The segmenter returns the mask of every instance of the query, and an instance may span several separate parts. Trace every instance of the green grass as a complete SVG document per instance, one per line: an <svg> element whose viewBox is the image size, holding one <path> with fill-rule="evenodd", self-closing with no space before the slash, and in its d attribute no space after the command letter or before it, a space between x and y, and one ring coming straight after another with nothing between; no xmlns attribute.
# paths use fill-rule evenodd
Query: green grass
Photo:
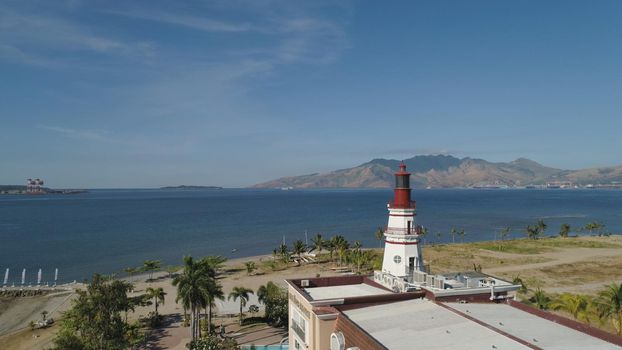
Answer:
<svg viewBox="0 0 622 350"><path fill-rule="evenodd" d="M470 243L472 246L481 249L493 251L520 254L538 254L555 250L554 248L622 248L618 244L606 242L581 239L577 238L559 238L542 238L537 240L521 239L508 240L501 242L495 242L491 241Z"/></svg>

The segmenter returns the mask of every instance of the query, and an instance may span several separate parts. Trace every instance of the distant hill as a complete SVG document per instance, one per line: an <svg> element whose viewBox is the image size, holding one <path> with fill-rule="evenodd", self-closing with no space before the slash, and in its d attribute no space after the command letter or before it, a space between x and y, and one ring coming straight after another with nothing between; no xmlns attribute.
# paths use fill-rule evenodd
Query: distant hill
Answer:
<svg viewBox="0 0 622 350"><path fill-rule="evenodd" d="M465 158L459 158L448 155L422 155L403 160L412 174L411 181L414 187L431 187L440 188L484 186L488 185L519 186L543 184L550 181L569 181L582 185L590 183L608 183L612 181L622 181L622 166L607 168L572 170L566 170L547 167L536 162L525 158L520 158L510 162L489 162L483 159ZM281 188L285 187L304 188L389 188L393 186L393 175L399 165L400 161L391 159L375 159L355 167L333 171L327 173L285 177L255 185L254 188Z"/></svg>
<svg viewBox="0 0 622 350"><path fill-rule="evenodd" d="M207 186L187 185L180 185L178 186L168 186L162 187L159 189L166 190L217 190L222 189L222 187L214 186Z"/></svg>

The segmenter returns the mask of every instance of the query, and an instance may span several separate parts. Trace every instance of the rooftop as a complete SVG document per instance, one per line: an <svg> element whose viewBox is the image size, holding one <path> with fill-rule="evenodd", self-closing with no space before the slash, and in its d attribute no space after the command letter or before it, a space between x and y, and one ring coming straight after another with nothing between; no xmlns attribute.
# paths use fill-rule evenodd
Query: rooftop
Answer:
<svg viewBox="0 0 622 350"><path fill-rule="evenodd" d="M387 294L394 294L390 291L364 283L359 283L357 284L352 284L320 287L306 288L302 289L314 300L335 299L358 297Z"/></svg>
<svg viewBox="0 0 622 350"><path fill-rule="evenodd" d="M447 303L446 305L465 314L477 320L490 325L517 338L522 339L543 349L597 349L601 350L618 349L621 347L584 333L545 319L502 303L473 303L469 304Z"/></svg>
<svg viewBox="0 0 622 350"><path fill-rule="evenodd" d="M342 311L349 319L387 348L393 350L410 350L415 343L418 348L478 350L483 349L528 349L532 348L548 350L594 349L603 350L621 349L619 346L584 333L526 312L505 303L438 303L425 299L415 299L387 304Z"/></svg>
<svg viewBox="0 0 622 350"><path fill-rule="evenodd" d="M529 347L444 308L426 299L415 299L407 301L343 311L346 316L387 348L393 350L411 350L416 343L416 348L427 349L454 349L459 348L464 350L501 349L513 350L518 349L529 349Z"/></svg>

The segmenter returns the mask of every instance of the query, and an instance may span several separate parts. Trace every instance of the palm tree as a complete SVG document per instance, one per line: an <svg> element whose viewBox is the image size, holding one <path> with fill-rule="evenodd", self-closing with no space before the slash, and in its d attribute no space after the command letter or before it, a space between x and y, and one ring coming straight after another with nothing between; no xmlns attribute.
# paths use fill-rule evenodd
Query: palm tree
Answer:
<svg viewBox="0 0 622 350"><path fill-rule="evenodd" d="M586 230L590 232L590 235L592 235L595 230L598 232L598 236L600 236L602 235L602 231L601 230L606 226L600 222L594 221L587 224L586 223L585 230Z"/></svg>
<svg viewBox="0 0 622 350"><path fill-rule="evenodd" d="M149 299L153 298L154 299L155 311L156 320L158 316L158 305L160 304L164 304L165 300L165 295L168 293L165 293L161 287L156 288L148 287L146 290L146 294Z"/></svg>
<svg viewBox="0 0 622 350"><path fill-rule="evenodd" d="M211 333L212 327L212 310L216 305L216 300L224 300L225 296L221 286L215 280L211 280L208 284L206 290L207 288L206 299L206 303L208 310L207 314L208 316L208 329Z"/></svg>
<svg viewBox="0 0 622 350"><path fill-rule="evenodd" d="M258 288L257 293L258 300L259 302L264 304L269 300L279 295L281 291L280 287L275 284L274 282L270 281L265 285L263 285Z"/></svg>
<svg viewBox="0 0 622 350"><path fill-rule="evenodd" d="M299 258L300 258L302 253L305 251L306 247L305 243L301 240L295 240L293 244L293 253Z"/></svg>
<svg viewBox="0 0 622 350"><path fill-rule="evenodd" d="M562 310L567 312L572 315L575 320L579 318L579 316L585 317L585 312L589 303L587 298L582 295L576 295L568 293L564 293L558 298L552 301L549 305L549 307L555 310Z"/></svg>
<svg viewBox="0 0 622 350"><path fill-rule="evenodd" d="M458 230L454 227L452 227L450 233L452 237L452 243L455 243L455 236L458 232Z"/></svg>
<svg viewBox="0 0 622 350"><path fill-rule="evenodd" d="M499 236L501 240L499 244L499 251L503 250L502 249L502 243L504 240L509 234L511 230L511 227L507 226L506 226L499 232Z"/></svg>
<svg viewBox="0 0 622 350"><path fill-rule="evenodd" d="M537 288L531 300L533 302L537 305L539 309L544 310L548 308L550 301L550 299L542 289L538 288Z"/></svg>
<svg viewBox="0 0 622 350"><path fill-rule="evenodd" d="M525 232L527 235L529 239L537 240L535 239L537 239L539 234L540 234L540 229L536 226L528 225L525 230Z"/></svg>
<svg viewBox="0 0 622 350"><path fill-rule="evenodd" d="M223 267L225 262L227 261L227 258L220 256L206 256L200 259L198 263L200 264L203 269L205 269L208 274L211 278L215 278Z"/></svg>
<svg viewBox="0 0 622 350"><path fill-rule="evenodd" d="M251 261L247 261L249 262L245 262L245 266L247 271L248 276L249 275L256 269L256 265L255 262Z"/></svg>
<svg viewBox="0 0 622 350"><path fill-rule="evenodd" d="M464 241L464 237L466 233L464 229L460 229L458 233L458 234L460 237L461 244Z"/></svg>
<svg viewBox="0 0 622 350"><path fill-rule="evenodd" d="M277 251L277 252L280 256L283 262L287 263L288 262L289 262L290 257L287 245L283 243L281 243L278 248Z"/></svg>
<svg viewBox="0 0 622 350"><path fill-rule="evenodd" d="M205 303L208 293L208 288L210 283L214 283L214 279L210 276L211 272L209 271L207 263L195 262L191 256L185 256L183 271L173 279L172 284L177 287L177 293L176 302L181 301L183 306L186 310L190 309L191 313L191 339L194 340L200 336L200 329L198 319L200 310Z"/></svg>
<svg viewBox="0 0 622 350"><path fill-rule="evenodd" d="M608 318L610 320L618 335L622 335L622 284L618 284L614 283L609 285L603 290L598 293L598 297L594 300L595 306L599 313L599 317L603 320Z"/></svg>
<svg viewBox="0 0 622 350"><path fill-rule="evenodd" d="M242 326L243 314L243 308L246 304L249 299L250 295L248 294L254 294L253 290L243 287L233 287L233 291L229 294L228 299L229 300L233 299L235 301L240 300L240 307L239 322Z"/></svg>
<svg viewBox="0 0 622 350"><path fill-rule="evenodd" d="M133 274L137 272L137 269L133 267L128 267L124 269L124 272L126 272L128 276L129 280L129 282L132 282L132 278Z"/></svg>
<svg viewBox="0 0 622 350"><path fill-rule="evenodd" d="M536 226L538 227L539 233L538 235L540 236L540 235L544 236L545 234L545 232L548 226L544 221L543 219L539 219L537 222Z"/></svg>
<svg viewBox="0 0 622 350"><path fill-rule="evenodd" d="M349 248L349 244L347 240L341 235L338 235L332 238L331 237L331 242L334 238L334 242L332 242L334 245L336 250L337 250L339 258L339 265L341 266L346 255L347 251Z"/></svg>
<svg viewBox="0 0 622 350"><path fill-rule="evenodd" d="M154 260L147 260L145 261L144 261L142 270L148 272L149 272L149 280L152 280L153 274L153 272L159 270L160 268L160 261Z"/></svg>
<svg viewBox="0 0 622 350"><path fill-rule="evenodd" d="M379 242L379 248L382 248L382 243L384 239L384 231L382 227L378 227L378 228L375 232L375 237Z"/></svg>
<svg viewBox="0 0 622 350"><path fill-rule="evenodd" d="M320 233L319 232L316 236L311 239L312 245L312 251L315 251L320 252L325 246L325 241Z"/></svg>
<svg viewBox="0 0 622 350"><path fill-rule="evenodd" d="M571 232L571 227L569 224L565 223L564 223L560 225L559 236L564 238L568 237L570 230Z"/></svg>
<svg viewBox="0 0 622 350"><path fill-rule="evenodd" d="M332 236L330 240L328 241L327 246L330 256L330 261L333 262L333 255L335 251L337 248L337 236Z"/></svg>
<svg viewBox="0 0 622 350"><path fill-rule="evenodd" d="M462 243L465 234L465 230L463 229L457 229L452 227L451 231L452 239L452 243L455 243L455 237L457 234L460 238Z"/></svg>
<svg viewBox="0 0 622 350"><path fill-rule="evenodd" d="M420 225L420 229L418 234L422 239L422 244L423 244L425 236L427 235L429 231L427 227L421 226Z"/></svg>
<svg viewBox="0 0 622 350"><path fill-rule="evenodd" d="M180 268L181 267L169 265L165 267L165 271L169 274L169 278L172 278L172 275L177 272Z"/></svg>

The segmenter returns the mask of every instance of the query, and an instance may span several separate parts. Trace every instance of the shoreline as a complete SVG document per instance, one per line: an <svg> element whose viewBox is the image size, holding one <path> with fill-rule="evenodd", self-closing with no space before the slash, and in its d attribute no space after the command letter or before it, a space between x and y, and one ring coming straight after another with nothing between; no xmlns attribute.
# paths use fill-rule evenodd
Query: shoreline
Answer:
<svg viewBox="0 0 622 350"><path fill-rule="evenodd" d="M474 264L481 265L482 271L507 280L519 276L531 289L540 286L549 293L558 294L568 292L594 295L606 284L622 279L622 235L613 235L609 237L585 236L565 238L543 238L539 240L531 240L524 238L502 241L484 241L461 243L424 244L423 248L425 262L431 265L432 273L443 273L455 271L471 271ZM222 275L219 280L226 296L234 287L241 286L255 290L269 281L285 287L285 279L323 276L338 276L343 274L332 269L333 263L325 261L298 265L292 263L285 267L275 269L257 262L272 260L272 255L262 254L230 259L225 262ZM37 319L41 310L51 308L46 296L13 299L16 306L0 313L0 324L6 324L6 319L21 319L23 327L19 327L14 323L11 331L0 336L0 347L11 350L24 349L43 349L44 344L49 345L57 328L42 329L32 333L25 327L30 320ZM131 281L136 286L133 295L141 294L149 287L162 287L166 294L166 303L160 306L162 315L180 315L183 311L181 306L174 302L176 291L166 270L153 273L154 279L147 281L148 273L133 275ZM168 335L157 342L161 348L182 349L189 336L187 328L176 326L167 329ZM228 300L218 301L216 320L232 325L236 323L236 315L239 305ZM153 311L153 307L139 307L129 318L134 320ZM258 264L256 272L248 274L243 264L248 261L254 261ZM247 304L263 307L253 295ZM11 347L12 341L18 341L31 347ZM58 318L63 308L58 307L50 317ZM65 308L69 307L71 298L67 297L61 305ZM83 283L64 285L84 289ZM368 248L380 253L380 247ZM34 339L32 335L41 335L41 339ZM126 275L117 279L130 280ZM496 248L500 245L504 246L500 251ZM25 311L19 308L30 308Z"/></svg>

